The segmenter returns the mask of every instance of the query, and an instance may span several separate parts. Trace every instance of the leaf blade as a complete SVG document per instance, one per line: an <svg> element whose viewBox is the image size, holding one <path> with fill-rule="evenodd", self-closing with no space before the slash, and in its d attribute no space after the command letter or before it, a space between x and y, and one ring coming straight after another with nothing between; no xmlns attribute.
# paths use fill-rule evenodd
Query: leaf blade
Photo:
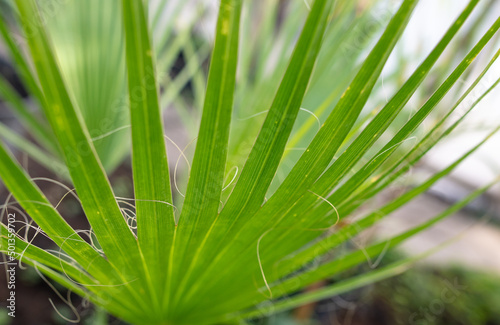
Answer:
<svg viewBox="0 0 500 325"><path fill-rule="evenodd" d="M164 285L164 270L167 269L168 259L175 223L167 156L164 140L163 123L158 101L157 85L151 45L144 6L141 0L122 0L125 29L130 111L132 130L132 154L133 174L136 208L138 243L144 257L144 266L149 272L151 285L156 284L153 289L156 293L156 300L160 296Z"/></svg>

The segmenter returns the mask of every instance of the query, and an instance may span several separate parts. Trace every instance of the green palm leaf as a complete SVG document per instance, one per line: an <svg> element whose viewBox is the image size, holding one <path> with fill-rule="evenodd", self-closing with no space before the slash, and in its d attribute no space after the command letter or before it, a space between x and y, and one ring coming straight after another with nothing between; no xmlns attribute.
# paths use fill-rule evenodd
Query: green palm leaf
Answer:
<svg viewBox="0 0 500 325"><path fill-rule="evenodd" d="M4 80L0 80L0 92L27 128L32 128L44 150L0 123L0 136L48 166L57 156L63 160L52 168L65 173L72 183L90 226L88 242L79 230L73 229L11 154L4 143L0 143L0 177L17 202L7 201L2 207L6 212L18 204L60 251L33 246L29 238L11 234L7 222L1 226L0 250L36 268L40 273L122 319L135 324L208 324L237 323L329 297L399 274L422 256L404 260L333 284L312 292L301 292L306 286L349 270L384 253L463 208L498 181L481 188L433 218L391 238L349 251L333 259L327 254L425 192L474 153L500 129L497 125L483 140L450 165L353 222L342 226L338 222L360 212L359 208L405 173L440 141L453 132L475 106L499 84L497 79L456 122L451 122L454 111L484 78L500 54L496 48L488 58L489 62L467 90L449 107L438 107L461 78L470 74L469 68L499 32L500 18L466 52L454 54L457 67L439 62L472 17L480 1L471 0L431 52L378 111L370 107L381 76L419 1L405 0L387 22L376 42L364 41L363 48L344 60L339 45L349 40L345 29L368 20L371 6L359 11L353 2L315 0L308 11L304 3L292 3L281 27L274 26L282 8L273 1L221 0L207 78L201 66L211 47L209 42L200 45L193 40L194 23L175 36L172 20L163 26L163 32L151 33L162 21L160 12L150 13L143 0L99 1L73 1L68 4L68 17L44 24L47 13L36 0L15 0L26 41L29 55L23 56L4 19L0 24L0 31L22 77L42 109L48 124L32 118L25 104ZM181 119L193 130L201 110L199 128L184 200L173 199L161 108L169 103L175 105ZM123 158L129 140L131 148L134 199L116 198L105 170L112 170ZM408 103L436 68L452 72L442 75L435 91L414 115L400 121ZM175 78L161 78L157 66L169 68L180 52L190 55L184 70ZM410 140L430 114L439 112L443 119L410 147ZM250 16L259 14L264 10L261 22L255 30L248 24ZM193 99L185 99L182 89L191 82ZM77 33L82 39L70 47L69 39ZM109 119L111 128L100 129L100 120ZM167 1L157 2L155 9L167 9ZM116 98L121 103L119 111L110 110ZM304 150L290 153L289 146L304 146ZM13 254L8 249L11 237L16 244ZM121 207L125 199L132 217ZM316 268L307 268L312 261L320 261ZM179 13L183 6L177 4L172 12ZM365 49L368 56L356 64ZM195 105L192 110L184 107L189 103ZM77 11L83 14L73 21Z"/></svg>

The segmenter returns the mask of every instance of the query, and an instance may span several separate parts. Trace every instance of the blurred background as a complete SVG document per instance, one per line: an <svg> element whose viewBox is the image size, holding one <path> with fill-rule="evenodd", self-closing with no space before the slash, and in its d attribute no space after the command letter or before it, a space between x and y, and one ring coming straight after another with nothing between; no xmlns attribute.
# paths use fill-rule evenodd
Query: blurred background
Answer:
<svg viewBox="0 0 500 325"><path fill-rule="evenodd" d="M398 253L385 254L374 261L369 259L358 271L379 267L401 256L414 255L446 243L440 250L403 275L336 297L264 319L254 320L251 324L353 324L500 324L500 186L496 186L458 213L404 244ZM112 3L99 17L85 18L78 6L66 7L68 2L54 1L46 7L51 18L48 27L68 83L76 86L75 98L79 102L81 93L105 86L91 103L78 102L90 130L99 129L96 146L112 181L116 196L129 197L132 191L128 146L127 113L117 109L103 115L102 107L120 107L125 92L122 43L119 36L109 32L105 37L92 19L119 25ZM217 10L217 0L150 0L150 19L157 53L158 78L162 88L161 103L163 108L169 160L174 179L176 202L181 205L189 161L191 157L202 105ZM286 61L278 58L288 57L308 9L308 0L256 0L245 6L240 62L234 118L242 126L231 131L234 138L256 134L275 89L271 86L286 68ZM337 1L335 12L332 22L332 30L318 63L313 83L318 86L307 94L299 119L302 124L294 132L306 135L292 145L277 175L277 182L284 177L316 130L316 124L324 120L400 2L389 0L365 0L361 1ZM448 177L359 238L357 245L364 245L377 238L383 238L409 228L442 211L471 191L487 184L500 174L500 138L498 134ZM386 102L430 51L468 2L464 0L421 0L407 29L390 59L361 119L369 116ZM494 89L469 115L463 124L429 153L424 160L374 202L375 206L396 195L451 163L482 139L500 120L500 92ZM68 324L65 318L75 319L74 313L32 268L18 271L17 305L18 317L11 319L3 307L0 312L0 324ZM482 0L478 8L404 111L400 123L404 123L425 101L500 14L500 1ZM6 95L0 92L0 137L6 140L32 177L46 177L68 183L63 170L56 168L50 157L29 146L38 139L1 99ZM19 75L4 43L0 42L0 72L35 117L40 110ZM498 34L470 71L440 104L445 109L450 108L462 92L469 87L500 45ZM73 295L72 304L81 317L80 324L123 324ZM496 62L464 102L463 112L500 76L500 63ZM68 197L60 207L72 226L84 229L89 227L76 200ZM236 142L231 148L229 165L241 166L252 143ZM67 191L53 183L40 183L40 187L56 203ZM0 6L3 20L15 29L15 16L7 0L2 0ZM438 112L427 119L424 127L415 134L416 139L443 117ZM4 306L7 293L3 269L0 273L0 305ZM81 29L93 29L90 39L79 39ZM0 181L0 201L5 202L9 194ZM275 20L266 20L266 9L276 10ZM91 49L95 53L84 61L79 53ZM37 245L50 247L48 240L37 236ZM318 108L326 98L332 98L322 112ZM102 120L111 121L112 127L102 127ZM65 296L64 289L56 287Z"/></svg>

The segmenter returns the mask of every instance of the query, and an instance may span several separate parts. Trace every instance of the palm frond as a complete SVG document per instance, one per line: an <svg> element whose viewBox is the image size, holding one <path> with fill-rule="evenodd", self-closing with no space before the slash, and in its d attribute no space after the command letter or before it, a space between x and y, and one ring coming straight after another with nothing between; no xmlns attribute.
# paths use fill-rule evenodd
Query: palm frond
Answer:
<svg viewBox="0 0 500 325"><path fill-rule="evenodd" d="M477 10L478 0L471 0L430 53L380 108L372 108L381 76L419 1L404 0L392 16L357 47L349 48L349 37L356 37L355 25L369 22L371 7L357 8L355 2L313 1L309 11L300 0L284 7L272 1L221 0L214 41L200 45L193 40L196 21L177 34L171 21L159 31L165 7L179 13L183 5L177 2L158 1L150 6L160 11L151 12L143 0L68 2L68 17L45 24L47 12L36 0L15 0L29 55L23 55L4 19L0 24L0 31L22 77L44 114L47 123L34 119L24 103L4 80L0 80L0 95L7 100L25 126L38 135L41 149L0 123L0 136L48 166L52 159L61 159L58 167L71 181L92 229L84 231L72 229L3 143L0 143L0 177L17 202L8 200L2 207L2 216L17 203L58 248L58 253L35 246L29 238L13 233L5 221L1 227L0 250L9 256L9 239L15 242L14 254L49 278L122 319L135 324L203 324L236 323L342 293L402 273L423 256L413 257L330 285L313 292L300 292L308 285L352 269L368 259L373 259L453 214L489 189L498 179L472 193L443 212L405 232L362 248L356 247L332 259L330 253L431 188L474 153L500 129L497 125L482 141L445 168L374 209L360 209L420 161L438 142L450 135L483 98L497 88L498 77L457 120L451 121L457 108L478 85L500 55L499 49L484 55L500 29L499 18L463 53L452 54L457 66L439 61L461 33L476 33L477 18L469 31L466 23ZM173 196L163 128L163 108L174 104L179 115L197 138L183 206ZM134 199L116 198L107 175L123 158L129 140L131 147ZM443 73L433 92L413 115L399 121L409 102L437 67ZM467 76L480 53L489 61L466 90L453 98L453 105L440 107L445 96L454 93L460 78ZM181 52L190 57L178 77L163 77L162 71L169 68ZM443 117L419 141L414 135L435 111ZM186 100L181 92L190 81L193 98ZM201 66L210 53L210 68L206 77ZM103 119L111 121L112 129L98 127ZM275 25L281 11L289 12L281 24ZM133 211L132 217L120 206L125 202ZM82 37L75 43L67 41L76 33ZM261 16L255 29L251 17ZM113 112L115 98L123 103ZM304 147L290 154L289 148ZM75 21L75 12L84 13ZM362 214L356 221L347 218Z"/></svg>

